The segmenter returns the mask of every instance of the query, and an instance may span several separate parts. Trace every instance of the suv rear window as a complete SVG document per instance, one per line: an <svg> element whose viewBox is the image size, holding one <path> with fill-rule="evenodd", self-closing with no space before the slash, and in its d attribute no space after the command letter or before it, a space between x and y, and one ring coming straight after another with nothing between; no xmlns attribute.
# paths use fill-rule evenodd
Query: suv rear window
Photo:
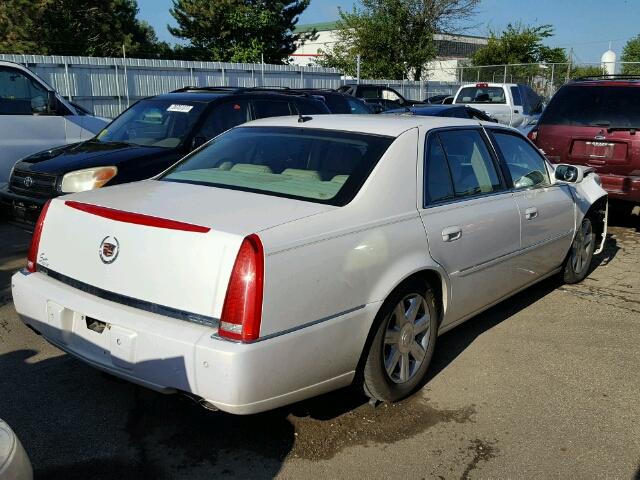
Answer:
<svg viewBox="0 0 640 480"><path fill-rule="evenodd" d="M340 206L347 204L359 190L377 163L394 139L390 137L355 133L288 127L238 127L217 137L205 147L191 154L162 176L162 180L241 190Z"/></svg>
<svg viewBox="0 0 640 480"><path fill-rule="evenodd" d="M497 104L506 104L506 99L504 89L501 87L465 87L460 90L455 102L457 104L477 104L475 103L484 104L490 103Z"/></svg>
<svg viewBox="0 0 640 480"><path fill-rule="evenodd" d="M554 96L545 110L539 123L553 125L594 126L609 127L640 127L640 87L595 85L591 86L576 86L563 86Z"/></svg>

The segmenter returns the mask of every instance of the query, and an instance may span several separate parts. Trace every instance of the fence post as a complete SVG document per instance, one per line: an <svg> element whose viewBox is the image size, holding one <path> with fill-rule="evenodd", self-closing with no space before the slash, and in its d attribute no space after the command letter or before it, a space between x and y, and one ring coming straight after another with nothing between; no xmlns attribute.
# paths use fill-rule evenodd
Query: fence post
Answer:
<svg viewBox="0 0 640 480"><path fill-rule="evenodd" d="M226 86L225 79L225 71L224 67L221 67L221 74L222 82L222 86Z"/></svg>
<svg viewBox="0 0 640 480"><path fill-rule="evenodd" d="M65 60L64 66L65 72L65 80L66 84L67 96L69 101L72 101L72 98L70 84L68 68L68 64Z"/></svg>
<svg viewBox="0 0 640 480"><path fill-rule="evenodd" d="M304 82L303 67L301 67L300 74L300 78L301 84L300 88L304 88Z"/></svg>
<svg viewBox="0 0 640 480"><path fill-rule="evenodd" d="M193 67L190 67L190 84L191 86L195 86L194 81L193 71Z"/></svg>
<svg viewBox="0 0 640 480"><path fill-rule="evenodd" d="M118 71L117 62L114 58L115 73L116 87L116 92L118 100L118 114L122 111L122 107L120 91L119 82Z"/></svg>
<svg viewBox="0 0 640 480"><path fill-rule="evenodd" d="M361 56L359 53L356 58L356 66L357 80L357 84L360 84L360 78L361 60Z"/></svg>
<svg viewBox="0 0 640 480"><path fill-rule="evenodd" d="M506 84L507 72L507 66L505 63L504 67L503 84Z"/></svg>

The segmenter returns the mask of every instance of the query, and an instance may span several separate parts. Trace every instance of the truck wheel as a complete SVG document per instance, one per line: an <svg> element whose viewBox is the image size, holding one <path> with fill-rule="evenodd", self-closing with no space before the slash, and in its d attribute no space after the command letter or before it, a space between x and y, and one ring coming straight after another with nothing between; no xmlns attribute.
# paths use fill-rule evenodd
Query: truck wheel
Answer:
<svg viewBox="0 0 640 480"><path fill-rule="evenodd" d="M595 237L591 221L588 217L585 217L577 231L564 265L563 272L564 283L573 284L581 281L588 275L595 247Z"/></svg>
<svg viewBox="0 0 640 480"><path fill-rule="evenodd" d="M418 280L411 280L395 290L384 303L376 318L374 325L376 332L367 354L363 370L363 389L368 396L376 400L393 402L406 397L422 384L433 354L437 333L438 322L436 302L434 294L427 284Z"/></svg>

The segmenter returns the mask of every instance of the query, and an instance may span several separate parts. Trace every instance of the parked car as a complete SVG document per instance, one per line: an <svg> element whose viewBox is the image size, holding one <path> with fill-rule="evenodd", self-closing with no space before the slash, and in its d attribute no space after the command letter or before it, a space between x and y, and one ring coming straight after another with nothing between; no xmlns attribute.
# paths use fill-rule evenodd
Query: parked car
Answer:
<svg viewBox="0 0 640 480"><path fill-rule="evenodd" d="M21 158L44 149L89 139L105 126L108 120L90 115L87 111L68 101L26 67L12 62L0 61L0 130L2 134L0 141L0 184L7 182L11 167Z"/></svg>
<svg viewBox="0 0 640 480"><path fill-rule="evenodd" d="M26 269L11 277L14 305L21 319L53 344L100 369L156 390L188 392L207 406L238 414L249 414L291 403L357 382L371 398L387 401L402 399L423 384L438 335L535 282L559 273L567 283L579 282L588 274L592 255L603 248L607 196L590 169L565 164L553 168L526 138L508 127L453 118L321 115L264 119L231 129L154 179L52 199L43 210L34 233Z"/></svg>
<svg viewBox="0 0 640 480"><path fill-rule="evenodd" d="M433 104L451 104L453 100L453 96L448 94L438 94L440 95L435 95L428 98L424 100L424 103Z"/></svg>
<svg viewBox="0 0 640 480"><path fill-rule="evenodd" d="M331 113L336 114L370 114L375 113L373 108L362 100L347 94L330 89L297 89L296 91L304 92L311 95L315 98L322 100L327 106Z"/></svg>
<svg viewBox="0 0 640 480"><path fill-rule="evenodd" d="M460 118L471 119L490 122L496 122L498 121L486 113L474 108L463 105L419 105L408 107L401 109L387 110L384 114L418 115L425 116L434 116Z"/></svg>
<svg viewBox="0 0 640 480"><path fill-rule="evenodd" d="M19 439L7 423L0 419L0 480L31 480L33 477L33 472L30 460Z"/></svg>
<svg viewBox="0 0 640 480"><path fill-rule="evenodd" d="M27 228L32 228L44 203L50 198L64 194L150 178L166 169L188 153L229 128L253 119L280 115L317 114L331 113L323 102L305 93L288 90L276 91L252 88L186 87L174 92L144 99L131 106L96 136L88 141L46 150L23 159L13 169L9 184L0 188L0 204L8 210L10 220Z"/></svg>
<svg viewBox="0 0 640 480"><path fill-rule="evenodd" d="M370 104L378 104L385 110L390 109L418 104L422 104L423 102L407 99L394 89L383 85L350 84L341 86L338 91L351 95L355 97L361 98Z"/></svg>
<svg viewBox="0 0 640 480"><path fill-rule="evenodd" d="M536 128L529 133L529 137L543 150L551 162L585 165L596 170L611 198L640 203L640 77L608 77L606 78L592 77L570 82L558 90L543 113Z"/></svg>
<svg viewBox="0 0 640 480"><path fill-rule="evenodd" d="M470 105L481 109L489 114L499 122L516 128L527 124L532 116L539 115L543 107L542 98L531 89L528 85L522 84L482 83L462 85L457 92L453 103L458 104Z"/></svg>

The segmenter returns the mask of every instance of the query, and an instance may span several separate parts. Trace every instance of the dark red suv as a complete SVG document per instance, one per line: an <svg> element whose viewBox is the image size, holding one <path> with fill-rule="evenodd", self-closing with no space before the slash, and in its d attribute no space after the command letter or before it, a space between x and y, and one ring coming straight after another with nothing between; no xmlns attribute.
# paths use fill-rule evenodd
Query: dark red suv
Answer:
<svg viewBox="0 0 640 480"><path fill-rule="evenodd" d="M552 163L564 163L584 165L595 168L602 181L602 186L608 191L610 198L635 202L640 202L640 78L616 76L604 78L591 77L570 82L559 89L543 113L537 126L528 135L545 154Z"/></svg>

